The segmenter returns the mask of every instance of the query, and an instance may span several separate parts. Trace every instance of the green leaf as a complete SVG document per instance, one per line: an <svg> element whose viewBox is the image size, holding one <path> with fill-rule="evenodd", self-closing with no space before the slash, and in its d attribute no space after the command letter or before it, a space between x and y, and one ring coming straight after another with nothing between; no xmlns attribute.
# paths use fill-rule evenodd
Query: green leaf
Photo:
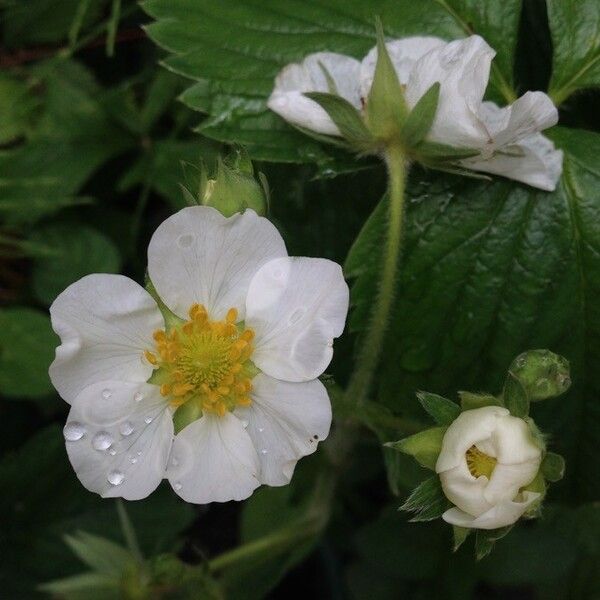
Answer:
<svg viewBox="0 0 600 600"><path fill-rule="evenodd" d="M450 400L441 396L427 392L417 392L417 396L425 411L434 418L435 422L439 425L448 426L458 417L461 411L459 406Z"/></svg>
<svg viewBox="0 0 600 600"><path fill-rule="evenodd" d="M331 94L314 92L304 94L309 98L315 101L324 109L334 122L346 140L359 148L368 149L372 143L372 137L355 107L342 97Z"/></svg>
<svg viewBox="0 0 600 600"><path fill-rule="evenodd" d="M52 214L64 206L82 202L75 198L91 175L110 158L124 151L131 146L133 140L113 121L99 101L101 90L84 67L75 62L58 59L36 64L33 75L43 87L43 95L40 100L41 112L34 134L30 135L26 143L13 150L0 152L0 187L2 194L0 209L6 216L6 222L11 225L20 225L34 222L46 214Z"/></svg>
<svg viewBox="0 0 600 600"><path fill-rule="evenodd" d="M437 459L441 450L442 440L447 428L445 427L437 427L422 431L411 436L395 442L388 442L385 446L412 456L424 467L434 470Z"/></svg>
<svg viewBox="0 0 600 600"><path fill-rule="evenodd" d="M436 113L439 100L440 83L436 81L423 95L411 111L402 127L401 134L400 134L403 141L409 148L417 145L426 137L433 123Z"/></svg>
<svg viewBox="0 0 600 600"><path fill-rule="evenodd" d="M558 105L577 90L600 86L600 4L595 0L547 0L549 22L553 40L553 71L550 86L550 95Z"/></svg>
<svg viewBox="0 0 600 600"><path fill-rule="evenodd" d="M486 406L503 406L502 400L493 396L490 394L482 394L463 391L459 391L458 393L461 400L461 411L477 409Z"/></svg>
<svg viewBox="0 0 600 600"><path fill-rule="evenodd" d="M544 457L541 466L541 472L545 479L551 482L555 482L561 480L564 476L566 467L564 458L560 455L549 451Z"/></svg>
<svg viewBox="0 0 600 600"><path fill-rule="evenodd" d="M600 373L594 366L600 359L600 317L593 307L600 290L600 206L596 198L600 179L600 134L558 128L548 134L565 154L563 176L555 192L547 193L501 179L483 183L448 176L424 176L422 171L414 170L409 183L403 257L396 298L384 345L378 380L378 399L395 413L418 414L410 401L415 389L425 388L445 396L461 389L500 391L508 368L514 357L529 348L548 348L569 360L574 384L565 395L536 404L535 420L542 431L552 434L554 450L564 456L570 468L561 490L586 500L600 495L599 479L589 477L590 468L598 468L600 413L595 399L600 391ZM385 199L364 227L351 252L347 274L353 278L351 329L359 334L367 322L375 291L385 222ZM486 395L485 403L499 403Z"/></svg>
<svg viewBox="0 0 600 600"><path fill-rule="evenodd" d="M113 242L103 234L89 226L69 223L60 223L41 227L30 236L30 241L47 248L48 254L35 259L33 264L32 285L36 297L45 304L49 304L69 285L82 277L91 273L119 273L121 265L121 261L118 250Z"/></svg>
<svg viewBox="0 0 600 600"><path fill-rule="evenodd" d="M451 505L444 494L441 485L439 478L437 474L425 480L416 488L413 491L404 503L399 509L416 513L411 519L411 522L429 521L439 518Z"/></svg>
<svg viewBox="0 0 600 600"><path fill-rule="evenodd" d="M26 82L4 73L0 73L0 144L7 144L28 133L31 127L34 114L38 104L37 98L32 94L29 86Z"/></svg>
<svg viewBox="0 0 600 600"><path fill-rule="evenodd" d="M52 394L54 389L48 375L48 368L54 357L54 351L58 343L58 339L52 330L49 317L39 311L23 307L13 307L0 310L0 327L2 334L0 341L0 393L9 397L22 398L37 398Z"/></svg>
<svg viewBox="0 0 600 600"><path fill-rule="evenodd" d="M85 532L80 531L72 535L65 536L65 541L71 550L83 563L94 571L101 574L110 575L119 578L128 566L134 559L130 552L121 546L105 538L93 535Z"/></svg>
<svg viewBox="0 0 600 600"><path fill-rule="evenodd" d="M268 0L259 4L251 0L146 0L142 7L156 20L147 27L150 37L170 54L163 63L167 68L194 81L181 98L188 106L209 116L200 127L201 132L217 140L245 144L255 159L292 162L327 162L331 149L323 147L297 132L269 110L266 105L277 73L289 63L300 61L308 54L320 51L334 51L362 59L375 44L374 15L380 16L388 39L417 35L436 35L446 39L455 39L473 33L481 34L499 52L492 74L493 97L513 98L512 67L520 9L520 0L481 4L475 0L438 1L426 0L420 2L376 0L368 3L358 0L334 0L316 3L286 3L285 8L276 0ZM195 27L188 27L192 19Z"/></svg>
<svg viewBox="0 0 600 600"><path fill-rule="evenodd" d="M521 382L513 373L509 371L504 384L503 397L504 404L513 416L522 418L527 416L529 412L529 399L525 388Z"/></svg>

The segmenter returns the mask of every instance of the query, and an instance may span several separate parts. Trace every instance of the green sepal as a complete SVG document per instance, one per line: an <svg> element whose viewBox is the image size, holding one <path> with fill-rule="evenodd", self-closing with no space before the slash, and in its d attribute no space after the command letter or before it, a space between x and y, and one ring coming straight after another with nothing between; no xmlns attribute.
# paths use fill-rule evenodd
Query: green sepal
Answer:
<svg viewBox="0 0 600 600"><path fill-rule="evenodd" d="M454 402L439 395L423 391L419 391L416 395L423 408L434 420L439 425L448 426L459 416L461 411L459 406Z"/></svg>
<svg viewBox="0 0 600 600"><path fill-rule="evenodd" d="M527 391L531 401L538 401L557 396L567 391L571 384L569 360L546 349L539 349L525 352L515 358L509 369L518 377Z"/></svg>
<svg viewBox="0 0 600 600"><path fill-rule="evenodd" d="M453 552L457 551L465 541L469 535L472 531L472 529L453 525Z"/></svg>
<svg viewBox="0 0 600 600"><path fill-rule="evenodd" d="M431 470L435 470L435 465L441 449L443 437L448 427L435 427L420 432L396 442L390 442L385 444L385 446L399 451L412 456L423 466Z"/></svg>
<svg viewBox="0 0 600 600"><path fill-rule="evenodd" d="M193 400L190 400L183 404L176 409L173 415L174 433L178 434L182 429L202 416L202 411L198 403Z"/></svg>
<svg viewBox="0 0 600 600"><path fill-rule="evenodd" d="M422 96L411 111L402 127L400 136L404 145L409 148L416 146L423 141L429 132L434 121L439 101L440 87L440 82L435 82Z"/></svg>
<svg viewBox="0 0 600 600"><path fill-rule="evenodd" d="M539 498L529 506L523 516L525 518L535 518L541 516L542 504L546 494L547 486L543 475L540 469L533 481L523 488L522 491L527 491L540 494Z"/></svg>
<svg viewBox="0 0 600 600"><path fill-rule="evenodd" d="M476 558L478 561L490 554L496 542L504 537L509 533L513 526L512 524L508 526L491 530L477 530L476 534L475 549Z"/></svg>
<svg viewBox="0 0 600 600"><path fill-rule="evenodd" d="M319 104L328 114L340 131L344 139L357 151L366 151L373 148L375 144L373 137L364 122L360 114L354 106L344 98L333 94L318 92L309 92L304 95Z"/></svg>
<svg viewBox="0 0 600 600"><path fill-rule="evenodd" d="M529 398L526 390L519 378L509 371L504 385L503 394L503 400L506 407L514 417L525 418L529 412Z"/></svg>
<svg viewBox="0 0 600 600"><path fill-rule="evenodd" d="M435 142L423 141L414 148L414 151L419 160L425 164L435 167L437 163L451 162L474 157L480 155L480 151L474 148L467 148L455 147Z"/></svg>
<svg viewBox="0 0 600 600"><path fill-rule="evenodd" d="M385 44L383 29L379 19L376 24L377 30L377 51L378 55L372 84L366 104L366 121L373 136L380 140L390 140L398 137L401 129L406 120L408 112L403 90Z"/></svg>
<svg viewBox="0 0 600 600"><path fill-rule="evenodd" d="M482 393L476 393L465 391L460 391L458 392L461 402L461 411L471 410L488 406L504 406L502 400L490 394Z"/></svg>
<svg viewBox="0 0 600 600"><path fill-rule="evenodd" d="M340 137L325 135L327 134L321 134L314 132L307 128L302 127L297 125L291 124L292 127L297 130L301 133L321 143L329 144L341 149L348 151L352 151L352 146Z"/></svg>
<svg viewBox="0 0 600 600"><path fill-rule="evenodd" d="M173 313L164 303L158 294L152 282L149 277L148 273L145 274L145 289L150 294L157 304L165 322L166 331L179 327L180 327L185 321Z"/></svg>
<svg viewBox="0 0 600 600"><path fill-rule="evenodd" d="M412 492L404 503L398 509L416 513L410 520L412 522L430 521L441 517L442 515L451 505L443 492L439 477L436 474L420 483Z"/></svg>
<svg viewBox="0 0 600 600"><path fill-rule="evenodd" d="M557 453L547 452L541 464L541 473L547 481L554 482L560 481L564 477L566 465L563 457Z"/></svg>

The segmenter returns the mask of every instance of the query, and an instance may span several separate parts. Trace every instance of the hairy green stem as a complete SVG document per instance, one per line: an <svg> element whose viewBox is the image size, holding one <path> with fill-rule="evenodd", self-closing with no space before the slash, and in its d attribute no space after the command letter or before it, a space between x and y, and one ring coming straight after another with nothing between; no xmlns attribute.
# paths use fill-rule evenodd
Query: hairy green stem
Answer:
<svg viewBox="0 0 600 600"><path fill-rule="evenodd" d="M362 342L355 368L346 391L346 398L357 405L363 404L369 391L374 372L377 367L387 325L394 297L397 273L400 257L404 206L404 194L406 171L406 159L402 149L398 146L391 144L386 148L385 155L389 178L389 203L388 226L384 252L381 278L369 327Z"/></svg>

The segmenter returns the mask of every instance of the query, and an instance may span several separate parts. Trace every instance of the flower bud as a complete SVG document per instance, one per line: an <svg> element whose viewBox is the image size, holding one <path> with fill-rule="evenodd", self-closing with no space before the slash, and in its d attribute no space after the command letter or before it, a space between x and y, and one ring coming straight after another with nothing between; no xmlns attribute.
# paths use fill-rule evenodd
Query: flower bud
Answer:
<svg viewBox="0 0 600 600"><path fill-rule="evenodd" d="M203 166L200 170L200 177L197 197L186 189L186 197L191 204L199 204L214 207L227 217L250 208L260 215L266 215L268 208L268 191L265 178L262 173L258 173L258 181L255 176L253 166L247 154L241 150L236 150L224 160L218 157L216 173L209 175Z"/></svg>
<svg viewBox="0 0 600 600"><path fill-rule="evenodd" d="M532 350L519 355L510 366L510 372L518 378L527 392L530 401L537 401L557 396L567 391L571 384L569 362L563 357L546 350Z"/></svg>

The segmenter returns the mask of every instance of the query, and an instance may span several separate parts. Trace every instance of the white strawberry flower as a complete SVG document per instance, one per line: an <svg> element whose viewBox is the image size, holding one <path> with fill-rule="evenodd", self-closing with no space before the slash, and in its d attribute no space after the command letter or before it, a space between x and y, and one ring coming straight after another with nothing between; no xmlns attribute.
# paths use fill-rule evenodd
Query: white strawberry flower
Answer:
<svg viewBox="0 0 600 600"><path fill-rule="evenodd" d="M510 415L507 409L497 406L489 406L462 412L448 428L444 436L436 467L445 495L455 506L444 513L442 518L448 523L462 527L481 529L494 529L513 524L540 498L541 494L523 489L535 479L541 464L542 450L524 420Z"/></svg>
<svg viewBox="0 0 600 600"><path fill-rule="evenodd" d="M554 190L562 171L562 152L554 148L554 144L538 132L558 123L558 111L548 96L541 92L528 92L509 106L502 108L491 102L484 102L483 98L489 79L491 62L495 53L481 37L474 35L464 39L449 42L433 37L410 37L389 42L386 46L400 82L404 89L406 103L411 110L434 83L440 82L439 103L434 121L427 137L427 141L454 147L478 150L480 155L460 161L459 165L467 169L500 175L546 190ZM340 136L339 130L322 107L302 94L313 91L330 92L331 83L335 84L334 92L343 97L358 109L364 108L373 80L378 55L375 46L361 62L345 55L321 52L309 55L299 64L288 65L278 75L267 106L294 125L322 134Z"/></svg>
<svg viewBox="0 0 600 600"><path fill-rule="evenodd" d="M69 458L83 486L106 497L143 498L153 491L165 476L182 499L197 503L245 499L260 485L286 485L290 480L297 460L315 451L318 442L327 437L332 419L329 397L319 378L332 359L334 339L342 333L348 308L349 293L340 266L330 260L287 256L285 245L274 225L251 210L226 218L213 208L197 206L181 210L161 224L152 237L148 251L148 274L161 300L178 318L165 319L152 295L124 275L91 274L68 287L51 306L52 325L62 341L49 371L53 384L71 408L64 431ZM179 406L197 416L175 436L173 414Z"/></svg>

